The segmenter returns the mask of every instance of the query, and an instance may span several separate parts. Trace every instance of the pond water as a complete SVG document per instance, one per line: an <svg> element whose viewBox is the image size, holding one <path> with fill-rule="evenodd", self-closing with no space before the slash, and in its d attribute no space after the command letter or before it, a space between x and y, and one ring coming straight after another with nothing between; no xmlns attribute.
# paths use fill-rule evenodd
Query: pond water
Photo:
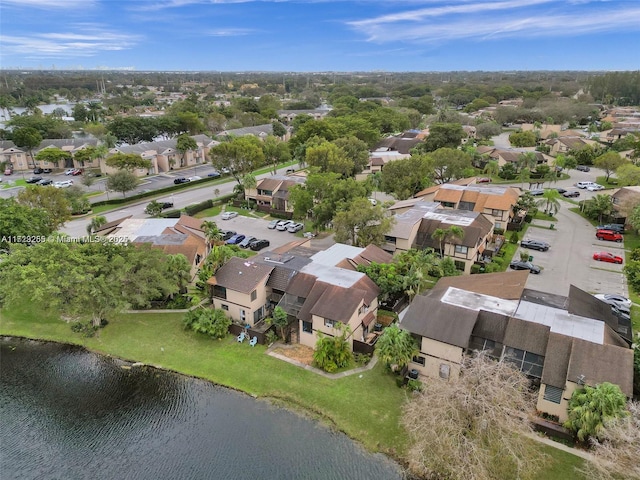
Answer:
<svg viewBox="0 0 640 480"><path fill-rule="evenodd" d="M389 479L403 479L400 467L382 455L370 455L345 436L286 410L204 381L147 367L121 368L127 363L71 346L6 338L0 341L0 471L3 479Z"/></svg>

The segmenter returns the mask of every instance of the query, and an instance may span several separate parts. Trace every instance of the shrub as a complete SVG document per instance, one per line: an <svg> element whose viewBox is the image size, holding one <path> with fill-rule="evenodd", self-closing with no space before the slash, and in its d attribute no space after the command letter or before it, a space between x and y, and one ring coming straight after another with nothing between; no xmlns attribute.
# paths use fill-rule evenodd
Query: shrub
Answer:
<svg viewBox="0 0 640 480"><path fill-rule="evenodd" d="M481 269L484 267L478 264L475 264L471 266L470 273L472 274L476 274L481 273Z"/></svg>
<svg viewBox="0 0 640 480"><path fill-rule="evenodd" d="M421 392L423 389L423 384L421 381L414 379L409 379L408 384L407 382L407 387L410 391L414 391Z"/></svg>
<svg viewBox="0 0 640 480"><path fill-rule="evenodd" d="M369 362L371 359L371 355L369 354L359 353L355 353L353 354L354 360L357 366L366 366Z"/></svg>
<svg viewBox="0 0 640 480"><path fill-rule="evenodd" d="M278 340L278 336L274 330L269 330L265 335L265 337L267 345L269 345L273 343Z"/></svg>
<svg viewBox="0 0 640 480"><path fill-rule="evenodd" d="M206 334L214 338L220 339L225 337L228 333L228 329L231 324L231 319L227 317L223 310L207 308L201 307L188 312L185 316L183 323L185 329L190 329L196 332Z"/></svg>
<svg viewBox="0 0 640 480"><path fill-rule="evenodd" d="M76 322L71 325L72 332L82 334L84 337L89 338L93 337L95 335L96 331L99 327L94 326L90 320L86 322Z"/></svg>
<svg viewBox="0 0 640 480"><path fill-rule="evenodd" d="M184 211L185 209L186 214L191 216L199 212L213 207L213 200L209 199L194 205L190 205L186 207L185 207Z"/></svg>
<svg viewBox="0 0 640 480"><path fill-rule="evenodd" d="M518 244L519 240L519 235L517 231L513 231L510 236L509 242L512 244Z"/></svg>
<svg viewBox="0 0 640 480"><path fill-rule="evenodd" d="M340 368L348 366L353 357L349 344L346 339L346 335L351 330L347 327L342 329L341 333L333 337L325 336L319 333L319 338L316 344L316 348L313 355L313 359L316 366L330 373L335 371Z"/></svg>

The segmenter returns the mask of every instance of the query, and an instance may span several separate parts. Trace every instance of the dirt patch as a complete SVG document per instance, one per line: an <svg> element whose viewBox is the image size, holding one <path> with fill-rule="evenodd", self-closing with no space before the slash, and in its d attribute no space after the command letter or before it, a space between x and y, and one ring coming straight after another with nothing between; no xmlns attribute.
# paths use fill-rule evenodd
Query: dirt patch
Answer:
<svg viewBox="0 0 640 480"><path fill-rule="evenodd" d="M309 347L302 345L296 345L294 346L282 347L278 347L273 350L273 352L291 359L297 361L306 365L312 365L313 361L313 349Z"/></svg>

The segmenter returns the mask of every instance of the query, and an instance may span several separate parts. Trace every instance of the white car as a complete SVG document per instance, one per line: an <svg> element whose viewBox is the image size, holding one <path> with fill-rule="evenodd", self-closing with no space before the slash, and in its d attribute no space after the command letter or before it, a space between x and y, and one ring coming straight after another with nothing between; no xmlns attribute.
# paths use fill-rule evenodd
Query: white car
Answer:
<svg viewBox="0 0 640 480"><path fill-rule="evenodd" d="M377 200L373 198L370 198L368 199L372 206L376 206L377 204Z"/></svg>
<svg viewBox="0 0 640 480"><path fill-rule="evenodd" d="M288 220L284 221L281 221L277 224L276 229L279 231L286 231L289 225L290 225L295 222L293 222Z"/></svg>
<svg viewBox="0 0 640 480"><path fill-rule="evenodd" d="M193 176L188 178L190 180L188 181L193 181L200 180L203 178L199 176Z"/></svg>
<svg viewBox="0 0 640 480"><path fill-rule="evenodd" d="M223 221L224 220L229 220L238 216L238 213L236 212L230 211L228 212L224 212L221 217Z"/></svg>
<svg viewBox="0 0 640 480"><path fill-rule="evenodd" d="M582 182L578 182L574 185L578 188L582 189L586 189L590 187L591 186L596 185L596 183L588 181L584 181Z"/></svg>
<svg viewBox="0 0 640 480"><path fill-rule="evenodd" d="M73 181L71 180L63 180L65 181L60 181L54 182L53 187L56 188L67 188L73 185Z"/></svg>
<svg viewBox="0 0 640 480"><path fill-rule="evenodd" d="M76 169L74 168L70 169L67 169L64 173L64 175L72 175Z"/></svg>
<svg viewBox="0 0 640 480"><path fill-rule="evenodd" d="M613 305L623 310L628 311L632 304L631 300L621 295L613 294L596 294L595 297L611 305Z"/></svg>
<svg viewBox="0 0 640 480"><path fill-rule="evenodd" d="M300 223L292 223L287 226L287 231L291 233L295 233L303 229L304 228L304 224Z"/></svg>
<svg viewBox="0 0 640 480"><path fill-rule="evenodd" d="M593 184L586 187L588 188L585 188L589 191L597 191L604 190L605 188L604 186L596 183Z"/></svg>

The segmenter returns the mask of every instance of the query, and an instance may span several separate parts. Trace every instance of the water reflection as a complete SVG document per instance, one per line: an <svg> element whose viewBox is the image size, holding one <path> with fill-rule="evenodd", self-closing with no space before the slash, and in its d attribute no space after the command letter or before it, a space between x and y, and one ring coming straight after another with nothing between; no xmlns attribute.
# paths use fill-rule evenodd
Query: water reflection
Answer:
<svg viewBox="0 0 640 480"><path fill-rule="evenodd" d="M93 354L72 346L6 339L0 343L0 449L0 465L3 478L22 479L246 479L401 479L400 469L382 456L369 455L343 435L334 433L292 413L203 381L144 367L123 369L118 360Z"/></svg>

